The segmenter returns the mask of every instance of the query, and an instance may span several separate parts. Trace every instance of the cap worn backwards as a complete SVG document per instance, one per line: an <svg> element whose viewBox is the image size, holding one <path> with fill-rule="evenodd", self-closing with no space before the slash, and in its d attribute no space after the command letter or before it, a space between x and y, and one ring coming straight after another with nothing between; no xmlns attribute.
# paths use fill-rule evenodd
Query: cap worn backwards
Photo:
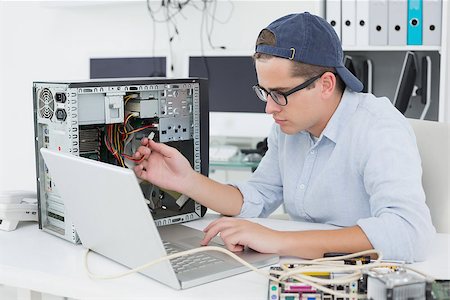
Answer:
<svg viewBox="0 0 450 300"><path fill-rule="evenodd" d="M280 18L271 23L266 29L273 33L275 37L275 45L257 45L255 51L258 53L262 53L297 61L308 64L326 67L334 67L341 78L349 88L356 92L362 91L363 85L343 64L343 52L339 39L331 25L327 23L324 19L306 12L305 13L291 14Z"/></svg>

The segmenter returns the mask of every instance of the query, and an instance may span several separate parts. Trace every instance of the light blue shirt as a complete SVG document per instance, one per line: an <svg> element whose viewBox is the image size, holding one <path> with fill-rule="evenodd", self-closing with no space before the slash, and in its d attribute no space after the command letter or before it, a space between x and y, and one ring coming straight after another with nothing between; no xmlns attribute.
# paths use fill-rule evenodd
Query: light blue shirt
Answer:
<svg viewBox="0 0 450 300"><path fill-rule="evenodd" d="M306 131L291 135L283 134L277 124L274 125L268 138L268 151L248 182L234 185L243 193L244 201L239 217L266 217L283 203L288 214L294 220L331 224L343 227L359 225L367 236L374 248L381 251L386 259L403 260L408 262L424 260L431 240L435 232L425 198L421 180L422 171L420 158L414 133L407 120L393 106L387 98L377 98L370 94L356 93L346 89L339 105L316 143Z"/></svg>

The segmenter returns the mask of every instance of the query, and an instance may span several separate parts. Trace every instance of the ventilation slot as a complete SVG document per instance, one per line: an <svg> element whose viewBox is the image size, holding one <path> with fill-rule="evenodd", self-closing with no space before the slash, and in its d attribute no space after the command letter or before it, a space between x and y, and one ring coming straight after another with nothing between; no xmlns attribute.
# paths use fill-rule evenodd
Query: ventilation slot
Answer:
<svg viewBox="0 0 450 300"><path fill-rule="evenodd" d="M51 92L48 88L45 88L40 92L39 97L39 112L41 117L43 118L50 119L53 117L54 113L54 107L55 105L53 96Z"/></svg>

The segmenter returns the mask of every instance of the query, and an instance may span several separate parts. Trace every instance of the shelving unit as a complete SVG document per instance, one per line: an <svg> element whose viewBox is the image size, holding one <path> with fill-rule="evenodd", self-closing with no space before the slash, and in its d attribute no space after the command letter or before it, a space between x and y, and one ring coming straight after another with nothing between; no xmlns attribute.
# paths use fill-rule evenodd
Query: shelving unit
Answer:
<svg viewBox="0 0 450 300"><path fill-rule="evenodd" d="M384 50L364 50L358 51L345 49L344 54L352 56L355 60L371 59L373 68L372 93L379 97L386 97L394 102L395 93L400 75L404 58L407 51L414 51L418 59L419 65L423 56L429 56L432 62L431 77L431 104L425 119L437 121L440 120L439 113L442 109L439 105L446 101L442 100L440 91L444 81L438 80L443 76L442 56L439 51L425 50L423 48L395 50ZM404 115L410 118L419 118L424 107L420 100L420 96L413 96L410 102L410 106ZM416 80L417 85L420 86L420 82L421 74L419 69Z"/></svg>
<svg viewBox="0 0 450 300"><path fill-rule="evenodd" d="M343 50L346 51L441 51L442 46L343 46Z"/></svg>
<svg viewBox="0 0 450 300"><path fill-rule="evenodd" d="M377 46L343 46L344 54L347 55L364 57L372 59L373 65L373 93L378 96L386 96L393 102L396 87L400 73L404 56L407 51L412 51L416 53L419 59L426 55L430 56L432 63L431 105L425 119L443 122L450 122L450 106L448 76L449 61L448 60L448 49L449 39L448 22L449 8L447 0L442 0L442 4L441 45L439 46ZM412 99L411 103L412 107L405 114L407 117L416 118L420 115L419 111L421 108L416 99Z"/></svg>

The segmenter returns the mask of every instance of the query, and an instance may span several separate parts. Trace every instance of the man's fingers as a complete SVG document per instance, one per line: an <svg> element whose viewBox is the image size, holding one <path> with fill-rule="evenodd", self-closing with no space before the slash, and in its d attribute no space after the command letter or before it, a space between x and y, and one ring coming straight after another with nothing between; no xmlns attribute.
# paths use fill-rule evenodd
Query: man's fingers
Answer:
<svg viewBox="0 0 450 300"><path fill-rule="evenodd" d="M213 238L220 233L222 234L227 228L229 233L232 228L232 225L230 221L232 218L223 217L210 223L203 231L205 232L205 236L201 242L202 245L207 245L212 238Z"/></svg>
<svg viewBox="0 0 450 300"><path fill-rule="evenodd" d="M155 151L160 153L165 157L173 157L177 151L176 149L165 144L161 143L156 143L155 141L151 140L149 140L148 147Z"/></svg>
<svg viewBox="0 0 450 300"><path fill-rule="evenodd" d="M232 218L226 217L222 217L220 218L215 220L206 226L203 230L205 232L206 232L212 227L219 223L222 223Z"/></svg>
<svg viewBox="0 0 450 300"><path fill-rule="evenodd" d="M245 245L240 243L240 237L239 230L238 230L234 227L225 227L227 228L223 228L220 232L220 236L224 243L227 249L234 252L243 251L245 247Z"/></svg>
<svg viewBox="0 0 450 300"><path fill-rule="evenodd" d="M233 252L239 252L243 251L245 247L243 245L235 244L237 245L231 244L229 244L225 243L226 246L228 250L232 251Z"/></svg>
<svg viewBox="0 0 450 300"><path fill-rule="evenodd" d="M149 139L145 137L140 140L141 144L141 145L146 146L147 146Z"/></svg>
<svg viewBox="0 0 450 300"><path fill-rule="evenodd" d="M149 157L151 153L151 149L145 146L140 146L134 154L134 156L136 159L140 159L145 158L145 159Z"/></svg>
<svg viewBox="0 0 450 300"><path fill-rule="evenodd" d="M145 168L143 164L139 164L137 165L133 168L135 173L137 177L142 178L145 174L146 169Z"/></svg>
<svg viewBox="0 0 450 300"><path fill-rule="evenodd" d="M202 245L207 245L213 237L215 237L220 231L219 227L211 227L207 232L206 230L204 238L200 241L201 246Z"/></svg>

